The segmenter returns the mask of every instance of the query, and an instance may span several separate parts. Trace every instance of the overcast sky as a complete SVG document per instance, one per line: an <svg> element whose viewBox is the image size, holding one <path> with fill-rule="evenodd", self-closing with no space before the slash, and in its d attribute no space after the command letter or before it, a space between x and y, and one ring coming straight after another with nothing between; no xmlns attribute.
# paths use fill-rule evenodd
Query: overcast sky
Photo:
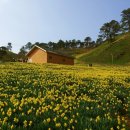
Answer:
<svg viewBox="0 0 130 130"><path fill-rule="evenodd" d="M28 42L33 42L31 43L39 42L43 42L47 43L51 41L57 42L60 39L67 40L76 39L83 40L87 36L91 36L95 41L98 35L100 27L106 22L108 22L113 19L120 21L121 17L120 15L122 10L126 9L130 7L130 0L0 0L0 46L6 46L8 42L12 43L14 52L18 52L20 48Z"/></svg>

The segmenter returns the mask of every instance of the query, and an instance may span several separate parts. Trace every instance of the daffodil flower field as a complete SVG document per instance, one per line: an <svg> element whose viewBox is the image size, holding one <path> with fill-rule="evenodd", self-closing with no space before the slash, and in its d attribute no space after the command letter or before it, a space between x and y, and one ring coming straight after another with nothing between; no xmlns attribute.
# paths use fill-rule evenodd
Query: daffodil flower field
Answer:
<svg viewBox="0 0 130 130"><path fill-rule="evenodd" d="M98 66L94 67L80 66L67 66L63 65L43 64L12 63L4 63L0 65L0 130L66 130L130 130L129 124L130 114L130 66Z"/></svg>

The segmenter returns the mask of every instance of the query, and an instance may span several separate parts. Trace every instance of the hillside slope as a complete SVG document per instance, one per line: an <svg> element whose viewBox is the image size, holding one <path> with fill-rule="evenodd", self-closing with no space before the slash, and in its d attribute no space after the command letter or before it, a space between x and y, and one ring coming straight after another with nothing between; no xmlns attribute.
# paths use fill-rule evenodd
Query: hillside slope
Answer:
<svg viewBox="0 0 130 130"><path fill-rule="evenodd" d="M99 63L108 64L125 64L130 62L130 33L126 33L126 34L118 36L117 37L115 42L109 43L107 41L98 47L87 53L78 57L77 59L78 63L96 63L101 64Z"/></svg>
<svg viewBox="0 0 130 130"><path fill-rule="evenodd" d="M0 62L5 62L10 61L8 62L13 61L13 58L17 59L15 58L17 58L17 54L16 54L12 52L0 50Z"/></svg>
<svg viewBox="0 0 130 130"><path fill-rule="evenodd" d="M88 52L94 48L73 48L71 49L65 49L57 50L53 50L58 53L59 53L70 56L76 57L87 52Z"/></svg>

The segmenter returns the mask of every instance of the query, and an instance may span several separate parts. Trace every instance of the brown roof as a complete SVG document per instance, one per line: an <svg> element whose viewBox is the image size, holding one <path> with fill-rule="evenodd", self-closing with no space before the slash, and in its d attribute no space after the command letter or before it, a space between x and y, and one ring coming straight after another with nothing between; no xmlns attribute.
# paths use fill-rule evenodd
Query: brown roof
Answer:
<svg viewBox="0 0 130 130"><path fill-rule="evenodd" d="M51 53L62 56L67 57L73 59L75 58L73 57L62 54L52 51L50 51L43 49L43 48L36 45L35 44L32 48L26 55L27 56L36 48L38 48L45 52Z"/></svg>

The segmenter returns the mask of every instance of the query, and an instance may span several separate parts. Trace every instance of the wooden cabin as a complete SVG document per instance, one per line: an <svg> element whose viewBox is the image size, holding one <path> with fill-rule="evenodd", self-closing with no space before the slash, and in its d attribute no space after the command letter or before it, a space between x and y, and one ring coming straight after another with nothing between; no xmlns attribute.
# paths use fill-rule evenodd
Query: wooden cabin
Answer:
<svg viewBox="0 0 130 130"><path fill-rule="evenodd" d="M50 51L48 51L36 45L34 45L32 49L28 52L26 56L28 57L28 62L33 63L48 63L61 64L70 65L74 65L74 59L75 58L71 57L65 55Z"/></svg>

